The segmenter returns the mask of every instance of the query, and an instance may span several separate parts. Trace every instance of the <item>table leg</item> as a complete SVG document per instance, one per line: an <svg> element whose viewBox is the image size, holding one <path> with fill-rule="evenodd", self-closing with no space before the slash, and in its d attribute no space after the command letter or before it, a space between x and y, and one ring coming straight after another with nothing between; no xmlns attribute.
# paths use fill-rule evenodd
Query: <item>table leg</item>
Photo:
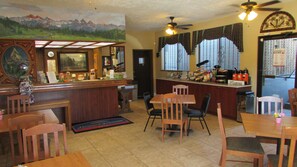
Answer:
<svg viewBox="0 0 297 167"><path fill-rule="evenodd" d="M277 141L277 145L276 154L279 155L280 151L281 138L280 140L278 137Z"/></svg>

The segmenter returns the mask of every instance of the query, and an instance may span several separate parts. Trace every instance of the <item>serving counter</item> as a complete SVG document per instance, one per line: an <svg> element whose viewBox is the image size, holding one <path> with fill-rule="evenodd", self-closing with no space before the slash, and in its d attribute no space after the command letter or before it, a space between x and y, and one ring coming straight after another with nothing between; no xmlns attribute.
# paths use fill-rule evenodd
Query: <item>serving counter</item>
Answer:
<svg viewBox="0 0 297 167"><path fill-rule="evenodd" d="M199 109L201 105L204 95L208 94L212 95L211 96L208 113L217 114L216 108L217 110L217 103L221 103L222 107L222 116L236 120L237 116L237 92L251 91L251 85L237 86L207 82L206 83L202 82L198 82L186 80L173 79L167 78L160 78L156 80L156 93L159 94L169 93L172 92L172 85L183 84L189 86L189 94L195 94L196 104L189 106L193 108Z"/></svg>
<svg viewBox="0 0 297 167"><path fill-rule="evenodd" d="M35 98L35 102L43 102L53 100L62 99L66 99L70 100L71 107L71 111L72 123L84 122L91 120L117 116L119 112L118 109L118 85L127 85L129 80L105 80L81 81L65 83L47 84L33 84L33 94ZM0 107L2 108L6 108L6 97L11 95L18 94L19 89L18 86L12 85L0 85L0 98L1 102Z"/></svg>

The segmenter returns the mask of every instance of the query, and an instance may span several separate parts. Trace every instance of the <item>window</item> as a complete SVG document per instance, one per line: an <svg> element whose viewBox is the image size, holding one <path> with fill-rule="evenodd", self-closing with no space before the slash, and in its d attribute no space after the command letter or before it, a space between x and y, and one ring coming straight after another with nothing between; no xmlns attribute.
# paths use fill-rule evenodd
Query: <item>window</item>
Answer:
<svg viewBox="0 0 297 167"><path fill-rule="evenodd" d="M162 70L173 71L189 71L189 56L186 51L183 45L179 43L175 43L177 44L167 44L162 48L161 53L162 57L161 58L162 68L161 68Z"/></svg>
<svg viewBox="0 0 297 167"><path fill-rule="evenodd" d="M238 48L236 47L232 41L224 37L221 37L223 38L208 40L204 40L199 44L196 46L197 63L206 60L210 60L208 61L210 62L205 65L204 64L205 69L210 70L216 65L220 65L222 69L232 69L237 68L239 67L240 55Z"/></svg>

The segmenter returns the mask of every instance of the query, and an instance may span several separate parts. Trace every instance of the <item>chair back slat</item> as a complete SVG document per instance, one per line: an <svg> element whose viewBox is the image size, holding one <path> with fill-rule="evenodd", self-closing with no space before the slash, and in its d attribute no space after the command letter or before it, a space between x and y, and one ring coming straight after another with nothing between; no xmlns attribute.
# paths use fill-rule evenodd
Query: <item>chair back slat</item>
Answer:
<svg viewBox="0 0 297 167"><path fill-rule="evenodd" d="M276 97L272 96L265 96L261 97L257 97L256 104L256 114L273 114L274 112L283 113L283 98ZM261 109L261 111L258 110Z"/></svg>
<svg viewBox="0 0 297 167"><path fill-rule="evenodd" d="M11 114L27 112L30 110L30 97L26 95L14 95L12 96L8 96L7 99L7 114Z"/></svg>
<svg viewBox="0 0 297 167"><path fill-rule="evenodd" d="M24 115L8 119L9 134L10 140L10 145L12 162L16 165L20 163L24 162L24 151L23 144L24 146L22 135L22 129L30 128L31 127L45 122L45 116L43 113L42 115L36 114L26 114L28 115ZM15 144L19 145L18 146L18 154L15 153ZM32 152L32 150L30 146L29 147L29 152ZM17 143L15 143L15 138L17 139ZM16 135L16 136L14 135L15 133ZM31 143L32 142L28 143L31 144Z"/></svg>
<svg viewBox="0 0 297 167"><path fill-rule="evenodd" d="M36 136L43 136L44 155L37 155L40 154L39 151L35 152L34 150L34 157L33 161L38 161L42 156L46 159L52 156L51 154L50 147L48 143L49 138L49 134L53 134L54 136L54 140L55 152L54 150L55 155L53 156L59 156L61 155L60 151L59 142L59 133L62 133L63 137L64 153L66 154L68 153L66 137L66 129L65 124L58 124L50 123L46 124L41 124L28 129L24 129L23 132L23 139L25 144L27 139L28 138L33 137L33 141ZM27 148L28 147L24 146L24 150L25 160L26 164L29 161L28 158ZM41 146L34 142L33 143L33 149L35 150L39 150L37 149Z"/></svg>
<svg viewBox="0 0 297 167"><path fill-rule="evenodd" d="M172 92L176 94L182 95L186 95L189 94L189 89L187 85L184 85L180 84L178 85L173 85L173 91Z"/></svg>

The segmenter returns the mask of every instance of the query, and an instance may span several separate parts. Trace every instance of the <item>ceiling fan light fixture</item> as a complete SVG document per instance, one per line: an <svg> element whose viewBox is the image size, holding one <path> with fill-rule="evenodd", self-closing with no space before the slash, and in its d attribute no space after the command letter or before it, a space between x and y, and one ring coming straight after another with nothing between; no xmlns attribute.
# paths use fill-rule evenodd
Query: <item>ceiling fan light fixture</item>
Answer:
<svg viewBox="0 0 297 167"><path fill-rule="evenodd" d="M246 12L243 12L237 16L242 20L244 20L245 19L247 15Z"/></svg>
<svg viewBox="0 0 297 167"><path fill-rule="evenodd" d="M174 34L174 30L173 29L169 27L169 28L166 29L166 33L170 35L173 35Z"/></svg>
<svg viewBox="0 0 297 167"><path fill-rule="evenodd" d="M250 21L256 18L258 15L256 12L252 11L248 14L248 20Z"/></svg>

